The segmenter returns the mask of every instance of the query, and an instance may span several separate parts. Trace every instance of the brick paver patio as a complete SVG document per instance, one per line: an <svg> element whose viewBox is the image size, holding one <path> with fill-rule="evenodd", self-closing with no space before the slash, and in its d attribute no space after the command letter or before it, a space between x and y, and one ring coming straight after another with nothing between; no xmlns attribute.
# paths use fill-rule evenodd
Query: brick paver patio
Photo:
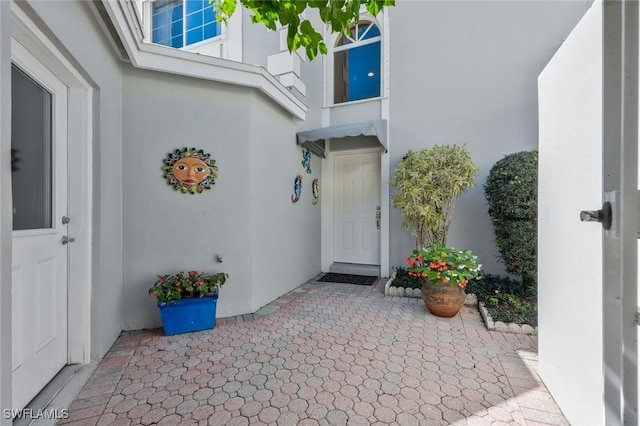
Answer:
<svg viewBox="0 0 640 426"><path fill-rule="evenodd" d="M460 314L450 319L437 318L429 313L420 299L384 296L384 280L380 279L374 286L309 282L253 314L218 320L215 330L165 337L160 330L123 333L100 364L71 407L69 418L61 423L72 425L246 425L250 424L289 425L564 425L568 424L536 374L536 339L529 336L487 331L475 307L465 306Z"/></svg>

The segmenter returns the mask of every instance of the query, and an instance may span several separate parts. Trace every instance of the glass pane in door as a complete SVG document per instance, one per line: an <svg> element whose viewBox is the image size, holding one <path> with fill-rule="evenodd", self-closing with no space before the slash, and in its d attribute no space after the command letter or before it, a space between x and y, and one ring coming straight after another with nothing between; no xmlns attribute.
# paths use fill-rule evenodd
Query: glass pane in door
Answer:
<svg viewBox="0 0 640 426"><path fill-rule="evenodd" d="M12 64L12 129L11 152L13 211L13 230L52 228L52 220L52 98L51 94L17 67Z"/></svg>

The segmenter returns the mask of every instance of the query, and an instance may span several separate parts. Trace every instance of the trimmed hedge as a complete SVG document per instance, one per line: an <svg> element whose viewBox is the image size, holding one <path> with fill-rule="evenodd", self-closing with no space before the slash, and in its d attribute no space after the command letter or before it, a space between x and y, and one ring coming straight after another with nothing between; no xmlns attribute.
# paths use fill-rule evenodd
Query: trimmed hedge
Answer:
<svg viewBox="0 0 640 426"><path fill-rule="evenodd" d="M484 188L489 207L488 213L492 220L494 226L496 245L505 264L506 271L520 277L526 287L536 286L537 264L537 179L538 151L534 150L515 153L506 156L492 167Z"/></svg>

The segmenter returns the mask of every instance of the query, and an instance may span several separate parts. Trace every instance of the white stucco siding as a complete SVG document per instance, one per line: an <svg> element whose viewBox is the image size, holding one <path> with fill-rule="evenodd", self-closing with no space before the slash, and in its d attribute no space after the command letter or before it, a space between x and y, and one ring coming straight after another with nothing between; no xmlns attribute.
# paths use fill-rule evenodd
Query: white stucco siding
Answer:
<svg viewBox="0 0 640 426"><path fill-rule="evenodd" d="M92 231L93 245L93 279L91 291L92 339L92 358L100 358L105 354L122 330L122 248L121 159L121 64L107 41L87 3L64 1L36 1L27 3L35 13L35 20L41 20L57 40L58 48L69 53L76 67L95 88L93 127L93 227Z"/></svg>
<svg viewBox="0 0 640 426"><path fill-rule="evenodd" d="M463 1L399 1L395 7L389 9L390 19L390 172L392 176L397 163L410 148L415 150L437 144L467 144L474 160L481 168L476 187L461 196L457 202L448 242L452 246L472 249L479 257L487 272L502 273L504 268L497 261L492 225L488 216L483 186L489 171L494 163L509 153L537 148L537 76L587 9L584 1L558 2L521 1L515 2ZM404 259L414 245L414 238L401 228L402 216L398 210L392 208L390 220L390 257L392 266L404 266Z"/></svg>
<svg viewBox="0 0 640 426"><path fill-rule="evenodd" d="M251 213L249 201L250 173L248 165L251 133L249 127L251 89L160 73L127 68L123 85L124 147L123 163L125 294L124 313L126 330L161 326L157 306L149 298L147 290L155 281L156 275L192 270L229 273L229 278L218 299L217 316L222 317L251 312L250 221ZM184 147L202 149L214 159L219 170L215 185L199 194L183 194L167 184L161 169L168 153ZM216 261L218 255L223 257L223 264Z"/></svg>
<svg viewBox="0 0 640 426"><path fill-rule="evenodd" d="M320 254L321 246L320 209L322 201L322 187L320 187L320 202L312 206L312 180L321 178L321 160L316 155L311 155L311 174L307 173L301 163L303 158L302 150L296 143L295 133L296 123L290 116L278 109L262 94L254 91L251 102L251 117L250 121L251 135L250 162L246 168L251 177L249 186L251 219L251 264L253 283L252 293L254 309L258 309L276 298L297 287L320 272ZM294 192L294 181L297 174L303 175L301 197L297 203L292 203L291 198Z"/></svg>
<svg viewBox="0 0 640 426"><path fill-rule="evenodd" d="M598 209L602 200L602 2L596 2L541 74L539 80L540 107L539 198L539 258L538 271L539 363L541 376L570 423L580 425L596 425L604 423L602 353L602 229L599 225L579 222L579 211L587 209Z"/></svg>

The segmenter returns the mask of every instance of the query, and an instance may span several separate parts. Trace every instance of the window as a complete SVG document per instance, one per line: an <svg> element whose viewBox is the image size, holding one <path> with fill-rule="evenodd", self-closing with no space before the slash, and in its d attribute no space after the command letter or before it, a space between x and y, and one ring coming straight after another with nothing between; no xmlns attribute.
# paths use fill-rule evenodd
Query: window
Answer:
<svg viewBox="0 0 640 426"><path fill-rule="evenodd" d="M180 48L212 38L220 34L219 24L216 20L213 4L206 0L158 0L152 3L152 39L154 43L176 48Z"/></svg>
<svg viewBox="0 0 640 426"><path fill-rule="evenodd" d="M381 36L379 28L373 23L368 21L361 21L352 27L349 36L340 35L334 47L334 104L381 96Z"/></svg>

